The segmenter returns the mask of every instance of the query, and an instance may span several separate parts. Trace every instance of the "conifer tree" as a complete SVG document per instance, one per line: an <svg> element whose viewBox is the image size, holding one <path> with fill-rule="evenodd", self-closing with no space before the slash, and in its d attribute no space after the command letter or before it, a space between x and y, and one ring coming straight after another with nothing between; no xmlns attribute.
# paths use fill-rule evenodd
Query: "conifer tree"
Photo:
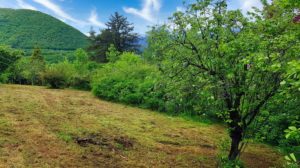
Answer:
<svg viewBox="0 0 300 168"><path fill-rule="evenodd" d="M134 28L133 24L128 22L127 18L123 16L116 12L111 16L109 20L106 24L107 28L102 30L101 30L99 35L95 35L95 32L91 29L89 38L91 42L91 43L87 50L91 59L98 62L108 62L107 56L106 54L111 44L114 45L118 52L130 51L133 52L138 51L139 45L137 44L138 40L138 34L133 32Z"/></svg>

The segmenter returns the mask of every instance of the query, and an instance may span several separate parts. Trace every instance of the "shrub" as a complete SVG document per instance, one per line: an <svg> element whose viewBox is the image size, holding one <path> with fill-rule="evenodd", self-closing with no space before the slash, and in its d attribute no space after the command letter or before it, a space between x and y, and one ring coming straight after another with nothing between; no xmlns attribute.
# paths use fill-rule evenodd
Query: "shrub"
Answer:
<svg viewBox="0 0 300 168"><path fill-rule="evenodd" d="M64 75L66 74L60 73L62 72L55 70L57 69L48 69L44 74L43 76L45 83L49 85L50 88L57 89L63 88L67 87L67 82L68 84L67 77Z"/></svg>
<svg viewBox="0 0 300 168"><path fill-rule="evenodd" d="M90 78L88 76L84 76L76 75L72 77L71 80L71 87L76 88L74 89L85 90L89 90L91 89L90 82Z"/></svg>
<svg viewBox="0 0 300 168"><path fill-rule="evenodd" d="M156 66L148 64L137 55L130 53L123 53L117 61L106 64L92 77L92 86L93 94L98 97L107 100L120 102L154 110L166 112L173 114L179 114L183 112L192 115L199 115L203 111L216 111L217 105L213 104L214 100L212 99L208 99L205 90L201 90L202 95L199 92L200 89L193 87L192 80L188 82L182 82L178 84L166 77L162 75ZM211 105L215 109L209 107Z"/></svg>
<svg viewBox="0 0 300 168"><path fill-rule="evenodd" d="M44 82L51 88L56 89L69 87L70 86L72 75L73 77L75 73L75 69L74 66L67 61L64 62L56 64L53 64L48 67L43 75Z"/></svg>
<svg viewBox="0 0 300 168"><path fill-rule="evenodd" d="M104 78L100 80L93 84L92 90L94 94L95 95L101 98L108 100L113 100L118 101L118 91L116 91L114 85L115 87L116 83L121 82L111 78Z"/></svg>
<svg viewBox="0 0 300 168"><path fill-rule="evenodd" d="M155 108L156 111L159 107L159 98L153 93L153 89L156 81L159 76L158 70L153 66L144 63L139 56L135 55L131 53L123 53L120 57L120 59L114 63L110 63L106 65L100 70L97 73L93 78L93 93L97 96L104 99L116 101L129 104L136 105L148 108Z"/></svg>

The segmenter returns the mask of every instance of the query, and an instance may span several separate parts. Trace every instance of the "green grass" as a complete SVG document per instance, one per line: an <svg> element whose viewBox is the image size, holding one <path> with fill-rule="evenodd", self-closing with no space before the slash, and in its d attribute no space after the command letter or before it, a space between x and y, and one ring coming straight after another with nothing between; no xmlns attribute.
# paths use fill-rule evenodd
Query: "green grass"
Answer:
<svg viewBox="0 0 300 168"><path fill-rule="evenodd" d="M204 122L179 117L175 117L151 111L108 102L97 99L88 92L69 90L51 90L41 87L10 85L0 85L0 167L216 167L216 159L218 151L218 144L221 139L228 138L226 131L222 125ZM251 143L241 158L248 167L281 167L281 155L266 145Z"/></svg>

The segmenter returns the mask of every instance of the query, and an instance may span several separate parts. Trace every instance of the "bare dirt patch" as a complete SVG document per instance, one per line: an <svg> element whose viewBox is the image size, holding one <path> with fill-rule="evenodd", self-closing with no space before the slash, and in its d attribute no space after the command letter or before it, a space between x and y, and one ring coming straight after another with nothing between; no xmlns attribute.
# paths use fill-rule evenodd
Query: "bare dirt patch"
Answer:
<svg viewBox="0 0 300 168"><path fill-rule="evenodd" d="M130 138L127 136L117 136L111 137L101 134L90 134L90 135L79 137L75 137L74 140L76 143L83 147L87 147L89 145L96 145L102 147L106 147L111 150L119 150L120 148L128 150L133 148L136 140L132 139L134 138Z"/></svg>

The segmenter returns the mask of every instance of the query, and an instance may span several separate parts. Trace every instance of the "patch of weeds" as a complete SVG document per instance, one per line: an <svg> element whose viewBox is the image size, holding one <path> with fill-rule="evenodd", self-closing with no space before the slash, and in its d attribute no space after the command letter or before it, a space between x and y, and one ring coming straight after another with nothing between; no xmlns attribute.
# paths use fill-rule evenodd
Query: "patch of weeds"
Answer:
<svg viewBox="0 0 300 168"><path fill-rule="evenodd" d="M211 119L205 116L202 116L192 115L188 113L181 113L177 115L179 116L178 117L182 118L187 121L191 121L200 123L202 124L211 125L215 122L217 121L214 121Z"/></svg>
<svg viewBox="0 0 300 168"><path fill-rule="evenodd" d="M15 132L12 127L12 124L8 122L8 121L4 119L0 119L0 135L4 135L7 136L11 135Z"/></svg>
<svg viewBox="0 0 300 168"><path fill-rule="evenodd" d="M64 132L59 132L58 134L57 132L57 137L62 140L68 143L72 141L73 139L72 135L69 134Z"/></svg>
<svg viewBox="0 0 300 168"><path fill-rule="evenodd" d="M0 128L9 126L10 125L8 121L4 119L0 119Z"/></svg>
<svg viewBox="0 0 300 168"><path fill-rule="evenodd" d="M197 159L196 160L201 162L204 161L208 160L208 158L204 156L199 156L195 158Z"/></svg>
<svg viewBox="0 0 300 168"><path fill-rule="evenodd" d="M124 150L125 148L122 144L116 143L115 147L120 150Z"/></svg>
<svg viewBox="0 0 300 168"><path fill-rule="evenodd" d="M228 160L228 159L227 157L223 157L220 161L219 159L218 167L223 168L244 168L244 165L241 160L236 160L232 161Z"/></svg>
<svg viewBox="0 0 300 168"><path fill-rule="evenodd" d="M185 159L186 158L182 155L177 155L176 157L176 161L184 161Z"/></svg>

